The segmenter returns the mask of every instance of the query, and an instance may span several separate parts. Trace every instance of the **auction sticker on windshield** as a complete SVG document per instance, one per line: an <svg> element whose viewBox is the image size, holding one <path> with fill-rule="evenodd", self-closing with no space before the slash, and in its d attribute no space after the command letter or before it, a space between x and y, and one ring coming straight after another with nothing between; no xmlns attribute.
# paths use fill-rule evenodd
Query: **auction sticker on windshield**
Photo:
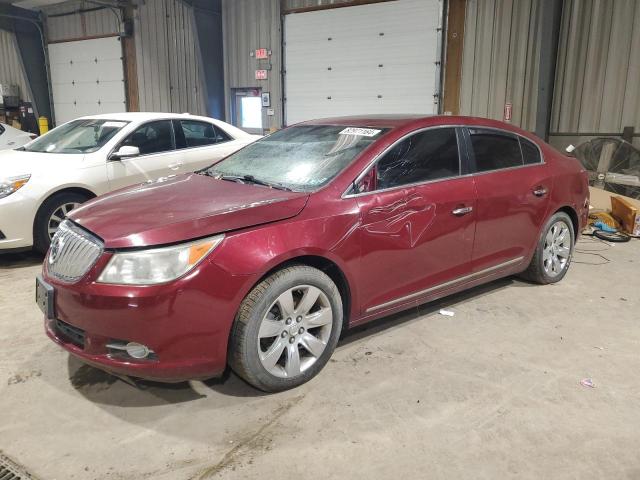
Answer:
<svg viewBox="0 0 640 480"><path fill-rule="evenodd" d="M348 127L338 133L344 135L351 135L371 137L375 136L382 131L377 129L372 129L352 127Z"/></svg>

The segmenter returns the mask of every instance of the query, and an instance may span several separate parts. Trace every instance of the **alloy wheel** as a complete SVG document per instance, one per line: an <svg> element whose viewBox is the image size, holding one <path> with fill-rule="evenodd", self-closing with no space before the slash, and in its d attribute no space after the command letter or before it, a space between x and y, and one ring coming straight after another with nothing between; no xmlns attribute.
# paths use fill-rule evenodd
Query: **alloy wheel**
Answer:
<svg viewBox="0 0 640 480"><path fill-rule="evenodd" d="M567 266L569 262L571 253L571 234L567 225L561 221L557 221L551 226L546 235L543 250L543 267L547 275L551 277L555 277L561 274Z"/></svg>
<svg viewBox="0 0 640 480"><path fill-rule="evenodd" d="M68 202L63 204L56 208L50 217L47 226L48 235L50 240L52 239L56 232L60 224L66 217L70 211L78 207L81 204L77 202Z"/></svg>
<svg viewBox="0 0 640 480"><path fill-rule="evenodd" d="M308 370L321 356L325 350L331 334L333 319L333 312L328 298L319 288L309 285L301 285L289 289L282 293L271 306L261 321L258 334L258 354L263 367L272 375L282 378L293 378Z"/></svg>

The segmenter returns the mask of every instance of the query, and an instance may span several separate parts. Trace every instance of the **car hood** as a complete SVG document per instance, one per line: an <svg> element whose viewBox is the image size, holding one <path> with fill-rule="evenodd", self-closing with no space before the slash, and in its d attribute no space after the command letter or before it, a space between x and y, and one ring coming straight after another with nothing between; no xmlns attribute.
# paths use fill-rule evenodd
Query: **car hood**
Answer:
<svg viewBox="0 0 640 480"><path fill-rule="evenodd" d="M286 219L297 215L305 206L309 194L278 190L266 187L220 180L198 174L188 174L159 180L123 189L97 198L84 204L69 215L72 220L102 238L106 248L120 248L150 246L175 243L228 231Z"/></svg>
<svg viewBox="0 0 640 480"><path fill-rule="evenodd" d="M27 174L33 175L42 172L60 170L61 167L68 168L79 165L84 159L84 154L56 154L36 152L30 152L10 149L0 151L0 178L3 178Z"/></svg>

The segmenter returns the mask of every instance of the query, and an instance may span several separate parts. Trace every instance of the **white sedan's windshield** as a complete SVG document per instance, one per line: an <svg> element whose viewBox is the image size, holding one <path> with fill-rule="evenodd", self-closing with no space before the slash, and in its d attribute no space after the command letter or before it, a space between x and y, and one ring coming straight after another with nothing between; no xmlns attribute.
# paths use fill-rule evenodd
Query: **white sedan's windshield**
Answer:
<svg viewBox="0 0 640 480"><path fill-rule="evenodd" d="M299 125L281 130L248 146L209 168L206 173L210 176L243 178L285 187L293 190L308 191L317 189L330 181L360 153L379 138L386 130L332 125Z"/></svg>
<svg viewBox="0 0 640 480"><path fill-rule="evenodd" d="M32 152L53 153L67 153L74 154L89 153L97 151L129 122L97 119L85 119L70 122L52 130L23 148L24 150Z"/></svg>

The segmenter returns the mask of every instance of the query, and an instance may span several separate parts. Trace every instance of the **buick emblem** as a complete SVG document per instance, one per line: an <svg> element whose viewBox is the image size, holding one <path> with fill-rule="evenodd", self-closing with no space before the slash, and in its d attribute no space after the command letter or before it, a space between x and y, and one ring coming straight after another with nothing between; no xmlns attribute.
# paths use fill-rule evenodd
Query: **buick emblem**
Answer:
<svg viewBox="0 0 640 480"><path fill-rule="evenodd" d="M63 246L63 239L59 236L55 235L50 246L49 257L49 264L54 264Z"/></svg>

